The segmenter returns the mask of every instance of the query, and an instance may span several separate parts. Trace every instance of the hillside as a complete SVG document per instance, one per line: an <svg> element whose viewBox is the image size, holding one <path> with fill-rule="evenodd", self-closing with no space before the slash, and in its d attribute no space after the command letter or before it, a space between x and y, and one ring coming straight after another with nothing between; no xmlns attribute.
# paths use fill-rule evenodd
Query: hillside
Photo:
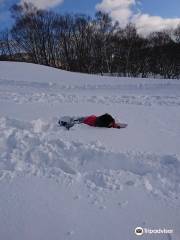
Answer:
<svg viewBox="0 0 180 240"><path fill-rule="evenodd" d="M72 73L34 64L7 62L0 62L0 206L0 239L7 240L71 239L78 240L110 240L126 240L139 238L134 233L134 229L139 226L149 229L173 229L173 234L144 234L141 239L180 240L180 152L179 145L180 127L179 123L180 115L180 80L111 78L77 73ZM99 115L109 112L117 121L128 123L128 127L124 129L114 129L94 128L83 124L74 126L70 131L58 126L58 119L62 116L85 116L93 114Z"/></svg>

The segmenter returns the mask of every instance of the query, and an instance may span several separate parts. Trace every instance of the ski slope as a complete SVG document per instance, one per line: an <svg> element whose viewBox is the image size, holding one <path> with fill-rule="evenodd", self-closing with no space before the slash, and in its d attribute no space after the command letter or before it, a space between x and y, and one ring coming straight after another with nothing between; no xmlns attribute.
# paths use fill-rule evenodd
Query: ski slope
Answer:
<svg viewBox="0 0 180 240"><path fill-rule="evenodd" d="M34 64L7 62L0 62L0 226L0 239L7 240L33 240L46 239L57 240L61 239L88 240L120 240L140 239L180 240L180 123L180 80L148 79L136 79L105 77L68 72ZM124 129L114 129L94 128L83 124L75 126L69 131L58 126L57 121L62 116L85 116L93 114L100 115L107 112L114 116L117 121L128 123L128 127ZM173 233L159 234L145 234L141 237L134 235L134 228L139 227L150 229L173 229Z"/></svg>

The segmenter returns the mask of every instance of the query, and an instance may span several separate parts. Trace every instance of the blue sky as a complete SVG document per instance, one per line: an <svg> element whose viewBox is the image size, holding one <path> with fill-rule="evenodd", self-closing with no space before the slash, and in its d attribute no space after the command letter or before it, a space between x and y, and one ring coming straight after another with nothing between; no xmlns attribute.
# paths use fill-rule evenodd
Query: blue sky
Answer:
<svg viewBox="0 0 180 240"><path fill-rule="evenodd" d="M142 5L141 7L143 12L149 13L151 15L157 15L165 18L169 17L171 18L176 17L180 17L180 0L142 0Z"/></svg>
<svg viewBox="0 0 180 240"><path fill-rule="evenodd" d="M99 4L98 9L103 10L109 12L111 16L114 20L118 20L124 24L125 24L131 20L138 26L140 30L144 29L148 27L151 29L151 25L158 29L163 26L176 26L179 19L180 24L180 0L118 0L65 0L61 3L59 3L63 0L27 0L35 3L41 2L41 7L44 1L44 8L48 9L49 8L53 9L58 12L78 12L88 14L93 16L97 8L97 4ZM21 0L0 0L0 29L10 26L12 23L9 12L9 8L15 3L19 3ZM153 17L158 15L159 19L155 18ZM139 17L136 16L137 12L139 12ZM54 6L50 5L54 2ZM176 17L176 21L172 20ZM133 3L136 2L136 4Z"/></svg>

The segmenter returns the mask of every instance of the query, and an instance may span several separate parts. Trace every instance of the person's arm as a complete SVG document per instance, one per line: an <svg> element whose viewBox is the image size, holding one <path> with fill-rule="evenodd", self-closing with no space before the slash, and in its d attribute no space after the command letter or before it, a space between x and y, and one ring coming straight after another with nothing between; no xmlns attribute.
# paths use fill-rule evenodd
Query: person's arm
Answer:
<svg viewBox="0 0 180 240"><path fill-rule="evenodd" d="M115 122L112 126L112 128L120 128L120 124L116 123Z"/></svg>
<svg viewBox="0 0 180 240"><path fill-rule="evenodd" d="M123 123L114 123L112 127L115 128L126 128L128 125L129 124Z"/></svg>

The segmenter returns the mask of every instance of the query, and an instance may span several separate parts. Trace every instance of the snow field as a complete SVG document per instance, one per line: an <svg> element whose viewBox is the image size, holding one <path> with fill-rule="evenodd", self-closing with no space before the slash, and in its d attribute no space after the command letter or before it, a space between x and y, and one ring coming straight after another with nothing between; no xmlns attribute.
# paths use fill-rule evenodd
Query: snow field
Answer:
<svg viewBox="0 0 180 240"><path fill-rule="evenodd" d="M0 206L0 239L7 240L50 240L68 239L79 240L99 240L140 239L134 233L134 229L138 226L155 229L164 228L175 230L173 234L157 235L144 234L141 238L145 240L180 240L180 152L179 145L180 127L179 123L180 115L180 80L114 78L66 72L51 68L32 64L0 62ZM92 114L100 115L106 112L112 114L118 122L128 122L128 128L119 130L113 129L93 128L83 124L75 126L69 131L58 126L57 122L60 117L65 115L74 116L86 116Z"/></svg>

